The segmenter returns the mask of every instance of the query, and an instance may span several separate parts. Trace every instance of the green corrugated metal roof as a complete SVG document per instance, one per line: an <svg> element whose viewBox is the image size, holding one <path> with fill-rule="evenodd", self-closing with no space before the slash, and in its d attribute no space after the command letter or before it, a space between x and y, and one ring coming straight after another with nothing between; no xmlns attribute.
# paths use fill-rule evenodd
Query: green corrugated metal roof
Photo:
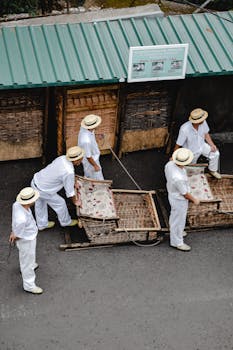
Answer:
<svg viewBox="0 0 233 350"><path fill-rule="evenodd" d="M199 76L233 74L233 11L214 14L208 13L170 16L162 18L140 18L122 19L92 23L62 24L34 26L2 27L0 31L0 89L62 85L118 82L122 78L127 78L128 55L130 46L145 46L166 44L189 43L189 50L186 76Z"/></svg>

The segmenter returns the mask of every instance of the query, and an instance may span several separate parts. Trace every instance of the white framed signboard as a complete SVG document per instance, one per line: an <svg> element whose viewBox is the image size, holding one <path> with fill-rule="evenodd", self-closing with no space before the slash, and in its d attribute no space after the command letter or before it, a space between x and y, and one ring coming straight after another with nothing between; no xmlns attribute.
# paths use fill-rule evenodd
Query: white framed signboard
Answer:
<svg viewBox="0 0 233 350"><path fill-rule="evenodd" d="M182 44L160 45L150 46L130 47L129 55L128 76L127 81L130 82L155 81L156 80L167 80L184 79L186 70L188 51L188 43Z"/></svg>

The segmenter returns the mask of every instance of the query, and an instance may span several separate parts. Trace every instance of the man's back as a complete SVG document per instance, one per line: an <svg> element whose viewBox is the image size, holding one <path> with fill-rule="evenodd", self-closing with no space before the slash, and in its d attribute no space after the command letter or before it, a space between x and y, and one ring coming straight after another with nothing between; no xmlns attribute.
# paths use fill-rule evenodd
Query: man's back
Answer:
<svg viewBox="0 0 233 350"><path fill-rule="evenodd" d="M38 172L34 175L34 179L36 186L38 186L39 190L46 191L46 192L55 193L59 191L63 187L65 178L71 174L73 175L74 173L74 169L72 163L68 161L64 155L57 158L51 163L46 167Z"/></svg>

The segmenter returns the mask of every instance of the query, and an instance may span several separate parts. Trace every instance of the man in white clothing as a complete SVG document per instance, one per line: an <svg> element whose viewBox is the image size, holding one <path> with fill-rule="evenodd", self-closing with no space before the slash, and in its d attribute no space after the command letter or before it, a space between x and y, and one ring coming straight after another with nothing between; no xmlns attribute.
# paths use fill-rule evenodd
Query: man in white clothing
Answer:
<svg viewBox="0 0 233 350"><path fill-rule="evenodd" d="M30 292L34 294L40 294L44 291L35 284L35 269L39 266L36 262L36 244L38 229L30 208L36 201L39 197L39 192L30 187L26 187L20 191L12 208L12 232L10 235L9 242L12 243L16 242L17 247L19 251L19 256L20 268L22 276L23 282L23 287L25 291Z"/></svg>
<svg viewBox="0 0 233 350"><path fill-rule="evenodd" d="M191 195L186 171L184 167L192 162L193 158L193 153L189 149L183 148L179 148L173 153L172 158L165 166L165 173L167 184L168 197L171 209L169 220L170 232L170 245L182 251L190 251L191 247L184 243L183 239L184 235L184 231L188 207L188 202L191 201L197 205L201 202L196 198Z"/></svg>
<svg viewBox="0 0 233 350"><path fill-rule="evenodd" d="M84 177L91 178L97 180L104 180L102 170L99 159L100 157L100 152L95 136L95 129L100 125L101 121L101 117L93 114L88 115L82 120L80 130L78 137L78 145L84 149L85 155L82 162L84 170Z"/></svg>
<svg viewBox="0 0 233 350"><path fill-rule="evenodd" d="M189 120L180 127L179 133L174 150L178 149L180 147L188 148L193 152L194 156L192 163L196 163L200 155L204 155L209 161L209 173L214 177L221 180L221 176L218 171L219 161L220 154L209 133L209 128L206 119L208 117L208 113L200 108L197 108L192 111L189 117Z"/></svg>
<svg viewBox="0 0 233 350"><path fill-rule="evenodd" d="M43 230L47 228L51 228L55 225L55 221L48 221L48 205L56 212L59 222L62 227L67 226L73 226L77 224L77 220L71 218L65 200L57 192L61 190L64 187L66 193L66 197L71 199L74 205L79 205L75 193L74 184L75 186L75 176L74 167L80 164L84 155L83 149L77 146L75 146L68 149L66 155L57 157L54 161L45 168L35 174L31 183L31 186L35 189L39 191L40 197L35 205L35 214L37 223L39 230Z"/></svg>

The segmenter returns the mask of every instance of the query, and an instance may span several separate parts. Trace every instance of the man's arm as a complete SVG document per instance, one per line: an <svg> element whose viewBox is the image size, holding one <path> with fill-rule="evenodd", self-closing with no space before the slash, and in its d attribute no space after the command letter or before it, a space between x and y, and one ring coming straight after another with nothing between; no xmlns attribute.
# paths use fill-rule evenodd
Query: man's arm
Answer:
<svg viewBox="0 0 233 350"><path fill-rule="evenodd" d="M88 157L87 159L90 164L94 167L94 169L96 172L101 170L101 169L97 163L96 163L92 157Z"/></svg>
<svg viewBox="0 0 233 350"><path fill-rule="evenodd" d="M181 147L180 145L176 144L175 143L174 151L175 151Z"/></svg>
<svg viewBox="0 0 233 350"><path fill-rule="evenodd" d="M217 150L217 148L212 139L209 133L206 133L205 136L205 140L209 145L211 147L211 151L214 152L218 151Z"/></svg>
<svg viewBox="0 0 233 350"><path fill-rule="evenodd" d="M186 199L192 202L196 205L199 205L200 204L200 200L197 198L191 195L191 193L186 193L184 196Z"/></svg>
<svg viewBox="0 0 233 350"><path fill-rule="evenodd" d="M92 156L92 151L91 142L86 141L82 143L80 143L80 146L84 149L86 158L88 161L93 167L96 172L101 170L100 166L96 163Z"/></svg>

